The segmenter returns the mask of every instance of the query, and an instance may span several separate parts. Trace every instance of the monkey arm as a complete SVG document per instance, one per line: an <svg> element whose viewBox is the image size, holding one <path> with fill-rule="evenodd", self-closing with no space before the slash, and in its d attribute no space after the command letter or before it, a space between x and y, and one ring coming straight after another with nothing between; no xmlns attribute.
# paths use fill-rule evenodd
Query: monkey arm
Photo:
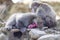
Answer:
<svg viewBox="0 0 60 40"><path fill-rule="evenodd" d="M11 16L10 16L6 23L5 28L9 29L9 30L13 28L13 26L14 28L16 23L15 18L16 14L15 14Z"/></svg>

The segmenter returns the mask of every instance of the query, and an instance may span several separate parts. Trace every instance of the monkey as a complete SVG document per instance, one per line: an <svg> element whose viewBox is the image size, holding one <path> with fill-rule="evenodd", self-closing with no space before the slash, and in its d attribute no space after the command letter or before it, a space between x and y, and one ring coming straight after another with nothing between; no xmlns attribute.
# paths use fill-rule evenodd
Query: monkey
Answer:
<svg viewBox="0 0 60 40"><path fill-rule="evenodd" d="M31 23L33 23L33 21L36 17L37 16L31 13L17 13L15 14L14 14L11 16L10 17L7 21L5 27L6 28L7 28L12 31L13 30L14 34L15 37L20 38L22 35L26 30ZM15 30L12 29L14 29L18 30L15 32Z"/></svg>
<svg viewBox="0 0 60 40"><path fill-rule="evenodd" d="M56 26L56 14L52 7L46 3L40 3L40 5L38 9L37 10L36 15L39 17L37 18L41 17L43 21L43 25L49 28L52 28Z"/></svg>

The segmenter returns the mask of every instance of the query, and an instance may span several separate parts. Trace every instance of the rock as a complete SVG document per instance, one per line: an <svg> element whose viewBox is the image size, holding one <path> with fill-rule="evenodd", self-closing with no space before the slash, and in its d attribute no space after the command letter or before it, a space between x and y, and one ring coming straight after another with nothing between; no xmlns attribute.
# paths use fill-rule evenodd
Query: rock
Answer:
<svg viewBox="0 0 60 40"><path fill-rule="evenodd" d="M0 40L8 40L8 36L2 33L0 35Z"/></svg>
<svg viewBox="0 0 60 40"><path fill-rule="evenodd" d="M60 34L60 31L57 31L60 29L45 29L47 30L43 30L48 34Z"/></svg>
<svg viewBox="0 0 60 40"><path fill-rule="evenodd" d="M41 36L41 37L36 40L60 40L59 36L60 36L59 34L49 34L47 35Z"/></svg>
<svg viewBox="0 0 60 40"><path fill-rule="evenodd" d="M6 29L8 28L3 27L0 28L0 33L8 33L10 32Z"/></svg>
<svg viewBox="0 0 60 40"><path fill-rule="evenodd" d="M34 39L36 39L44 35L45 35L47 34L43 31L38 30L40 29L31 29L31 31L29 33L30 37Z"/></svg>

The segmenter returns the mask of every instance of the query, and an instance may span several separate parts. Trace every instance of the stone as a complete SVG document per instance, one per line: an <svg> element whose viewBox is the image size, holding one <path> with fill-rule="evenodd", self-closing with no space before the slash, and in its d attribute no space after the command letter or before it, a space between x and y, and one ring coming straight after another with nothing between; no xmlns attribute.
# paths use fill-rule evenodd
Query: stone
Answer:
<svg viewBox="0 0 60 40"><path fill-rule="evenodd" d="M60 40L60 37L59 39L60 34L49 34L42 36L36 40Z"/></svg>
<svg viewBox="0 0 60 40"><path fill-rule="evenodd" d="M31 29L31 31L29 33L30 37L34 39L36 39L44 35L46 35L46 33L45 32L38 29Z"/></svg>

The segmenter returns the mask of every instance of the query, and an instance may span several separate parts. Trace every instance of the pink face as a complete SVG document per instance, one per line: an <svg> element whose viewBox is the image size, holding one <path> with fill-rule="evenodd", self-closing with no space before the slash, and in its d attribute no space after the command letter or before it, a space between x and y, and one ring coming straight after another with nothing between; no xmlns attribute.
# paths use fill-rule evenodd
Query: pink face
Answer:
<svg viewBox="0 0 60 40"><path fill-rule="evenodd" d="M37 26L37 24L35 23L33 23L28 26L29 29L36 28Z"/></svg>
<svg viewBox="0 0 60 40"><path fill-rule="evenodd" d="M35 28L39 28L37 27L42 28L43 26L43 20L40 18L36 18L38 19L35 19L33 23L28 26L29 29Z"/></svg>

